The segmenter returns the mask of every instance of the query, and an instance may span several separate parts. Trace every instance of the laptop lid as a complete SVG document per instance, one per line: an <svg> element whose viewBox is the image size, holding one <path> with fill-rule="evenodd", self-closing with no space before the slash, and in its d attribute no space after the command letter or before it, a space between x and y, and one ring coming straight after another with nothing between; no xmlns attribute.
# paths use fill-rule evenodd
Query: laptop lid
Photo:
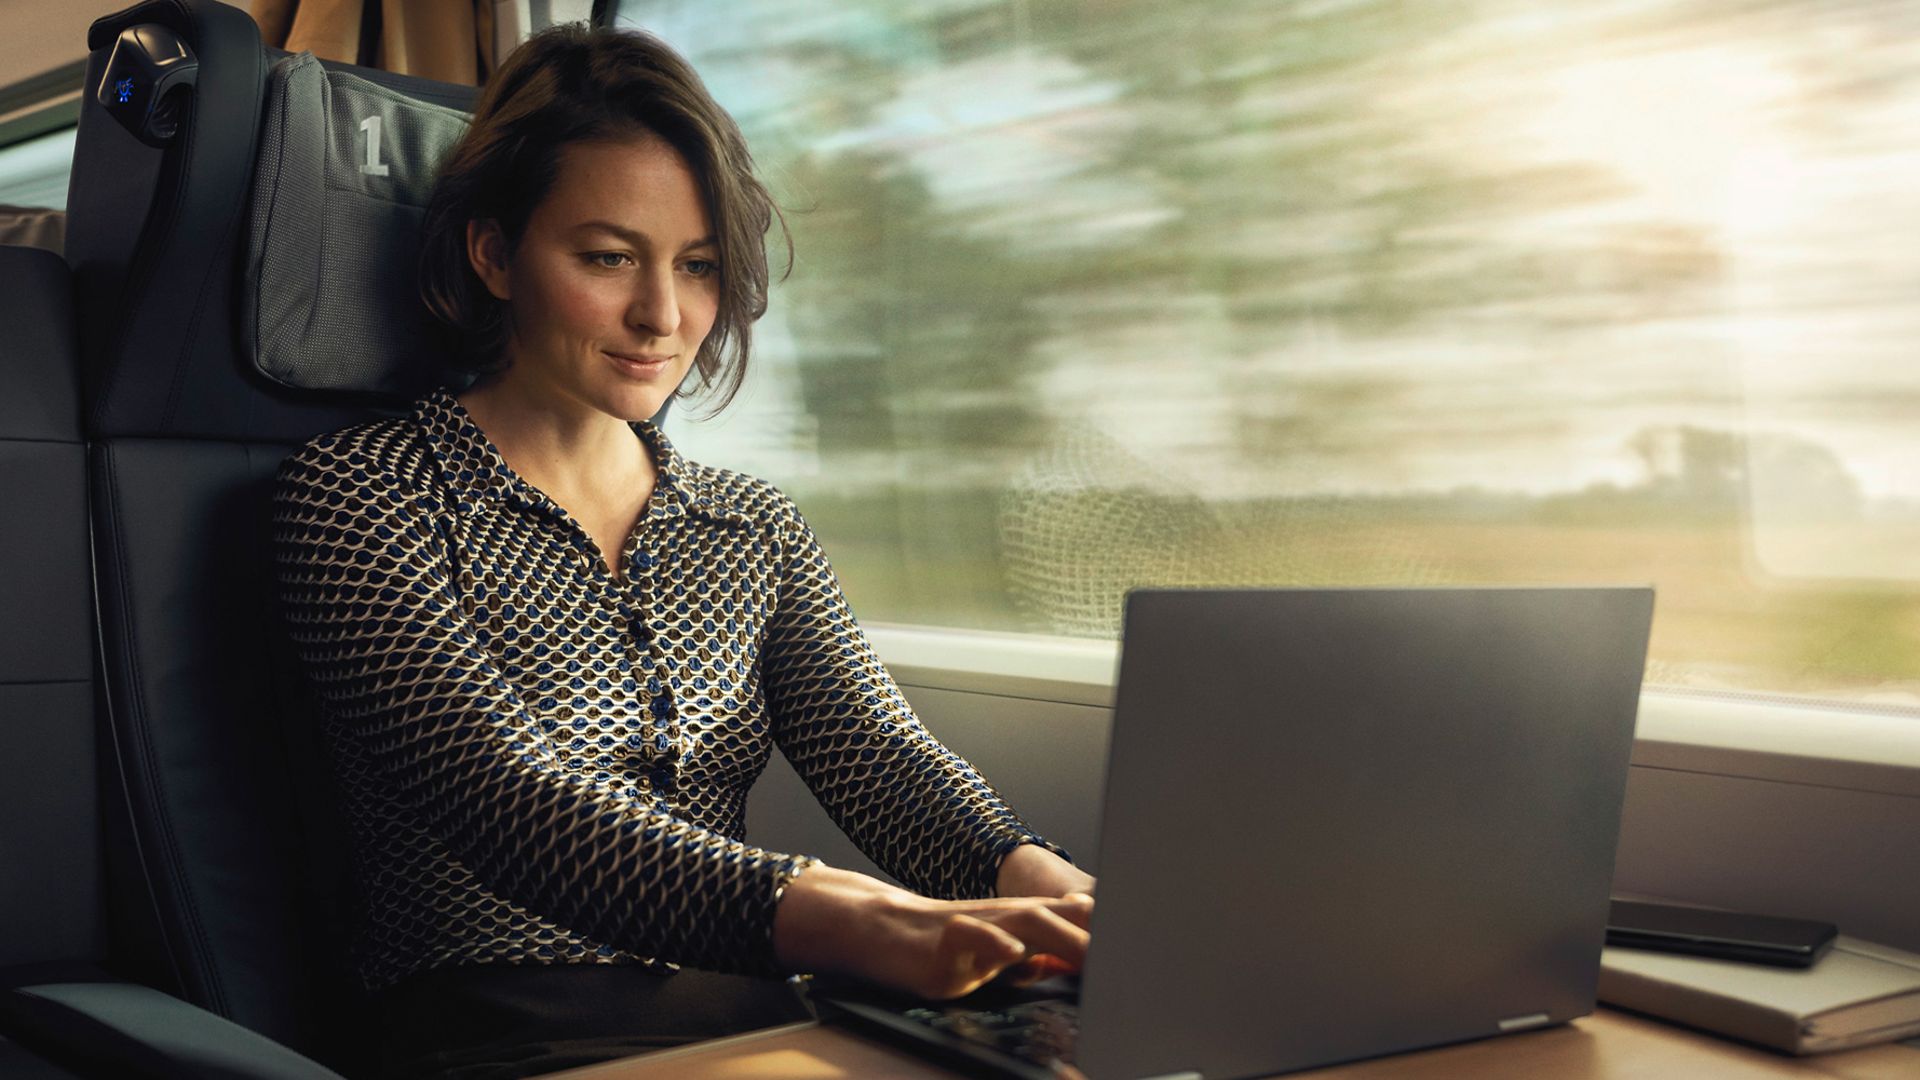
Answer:
<svg viewBox="0 0 1920 1080"><path fill-rule="evenodd" d="M1099 901L1081 994L1079 1066L1094 1079L1198 1073L1208 1079L1262 1075L1564 1022L1592 1010L1653 599L1651 588L1136 590L1129 594L1101 833Z"/></svg>

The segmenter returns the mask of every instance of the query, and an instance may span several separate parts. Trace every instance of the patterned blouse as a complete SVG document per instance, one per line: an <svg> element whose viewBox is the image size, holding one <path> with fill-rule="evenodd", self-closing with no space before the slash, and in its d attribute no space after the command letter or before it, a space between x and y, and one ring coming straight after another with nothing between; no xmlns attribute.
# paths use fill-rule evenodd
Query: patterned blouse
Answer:
<svg viewBox="0 0 1920 1080"><path fill-rule="evenodd" d="M774 974L772 915L785 886L814 860L744 843L747 792L777 745L843 829L878 864L913 890L950 898L991 897L1001 856L1037 838L973 769L923 728L858 627L816 539L792 502L766 481L684 460L650 421L632 424L657 464L657 487L621 553L618 581L578 520L516 474L450 393L431 392L406 417L365 423L313 439L282 466L274 502L275 548L283 615L318 701L352 836L360 901L354 959L364 984L378 989L412 972L455 963L620 963Z"/></svg>

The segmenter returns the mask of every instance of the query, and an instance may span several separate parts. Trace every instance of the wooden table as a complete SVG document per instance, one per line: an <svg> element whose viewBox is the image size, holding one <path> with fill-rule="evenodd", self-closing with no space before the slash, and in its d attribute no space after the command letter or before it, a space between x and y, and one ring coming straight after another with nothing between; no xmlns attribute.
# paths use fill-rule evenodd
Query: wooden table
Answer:
<svg viewBox="0 0 1920 1080"><path fill-rule="evenodd" d="M1485 1080L1761 1080L1825 1077L1840 1080L1920 1080L1920 1051L1897 1043L1799 1059L1602 1007L1596 1014L1559 1027L1287 1075L1292 1080L1431 1080L1462 1078ZM803 1023L553 1074L571 1080L866 1080L950 1080L955 1074L839 1028Z"/></svg>

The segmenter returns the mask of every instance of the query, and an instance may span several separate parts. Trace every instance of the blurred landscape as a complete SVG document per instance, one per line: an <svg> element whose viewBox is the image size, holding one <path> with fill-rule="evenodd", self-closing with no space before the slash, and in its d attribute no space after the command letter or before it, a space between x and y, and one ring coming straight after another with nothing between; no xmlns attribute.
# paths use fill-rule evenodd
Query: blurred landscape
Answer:
<svg viewBox="0 0 1920 1080"><path fill-rule="evenodd" d="M1808 695L1920 711L1920 253L1920 6L1874 0L1606 0L1552 7L1512 0L1212 0L1208 3L752 0L727 7L629 1L621 13L684 49L741 124L792 228L794 267L756 331L754 368L739 402L709 423L683 406L671 431L692 457L769 477L808 512L863 619L1111 636L1128 584L1654 583L1659 590L1649 679L1667 685Z"/></svg>

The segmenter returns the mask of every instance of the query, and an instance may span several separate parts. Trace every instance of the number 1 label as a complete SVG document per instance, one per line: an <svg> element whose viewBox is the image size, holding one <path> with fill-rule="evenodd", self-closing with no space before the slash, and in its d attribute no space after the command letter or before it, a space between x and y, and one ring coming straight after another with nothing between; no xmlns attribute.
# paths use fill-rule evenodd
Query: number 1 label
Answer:
<svg viewBox="0 0 1920 1080"><path fill-rule="evenodd" d="M363 174L375 176L389 176L389 167L380 161L380 146L382 126L382 116L372 115L365 118L358 127L367 135L365 161L359 168Z"/></svg>

